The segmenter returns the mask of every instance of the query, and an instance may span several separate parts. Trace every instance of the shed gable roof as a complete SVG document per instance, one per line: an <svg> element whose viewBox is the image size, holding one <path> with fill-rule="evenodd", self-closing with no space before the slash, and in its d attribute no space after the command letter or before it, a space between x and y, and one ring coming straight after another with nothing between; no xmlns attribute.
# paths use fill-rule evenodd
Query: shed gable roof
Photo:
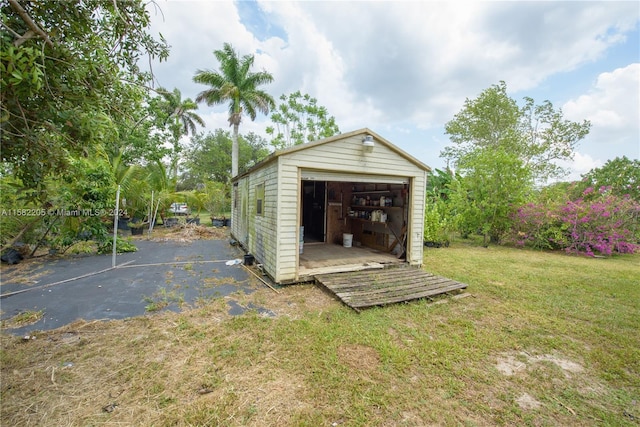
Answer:
<svg viewBox="0 0 640 427"><path fill-rule="evenodd" d="M374 139L376 143L382 144L409 162L426 171L431 171L431 168L406 152L393 144L378 134L367 128L361 129L341 134L315 141L298 145L281 150L276 151L244 173L237 176L232 179L233 181L252 172L260 168L281 156L286 156L298 152L353 137L359 135L371 135Z"/></svg>

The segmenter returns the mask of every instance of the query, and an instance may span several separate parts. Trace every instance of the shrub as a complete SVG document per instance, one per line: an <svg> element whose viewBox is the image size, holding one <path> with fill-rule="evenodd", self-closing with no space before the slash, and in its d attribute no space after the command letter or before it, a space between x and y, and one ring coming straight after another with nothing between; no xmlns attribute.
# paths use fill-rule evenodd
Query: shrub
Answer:
<svg viewBox="0 0 640 427"><path fill-rule="evenodd" d="M429 242L438 245L449 245L450 235L453 225L453 221L450 217L447 204L442 200L438 200L434 202L428 202L425 211L424 234L424 239L425 243Z"/></svg>
<svg viewBox="0 0 640 427"><path fill-rule="evenodd" d="M590 187L584 190L580 199L553 203L530 203L520 208L514 216L514 226L511 233L511 240L518 245L527 245L544 249L563 249L571 253L583 253L593 257L596 253L604 255L615 253L633 253L640 248L640 204L627 196L622 197L611 194L608 186L596 190Z"/></svg>

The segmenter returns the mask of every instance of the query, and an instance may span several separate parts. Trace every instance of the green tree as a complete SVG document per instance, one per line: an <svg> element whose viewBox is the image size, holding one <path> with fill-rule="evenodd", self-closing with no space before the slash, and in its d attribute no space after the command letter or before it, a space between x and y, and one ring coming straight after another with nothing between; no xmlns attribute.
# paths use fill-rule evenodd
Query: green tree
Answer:
<svg viewBox="0 0 640 427"><path fill-rule="evenodd" d="M333 117L328 114L326 107L318 105L316 99L307 94L302 95L300 91L287 95L281 95L279 104L270 117L274 125L267 127L266 132L272 137L271 144L276 150L332 136L341 133Z"/></svg>
<svg viewBox="0 0 640 427"><path fill-rule="evenodd" d="M525 105L521 108L507 93L507 87L504 81L483 91L475 100L466 100L462 109L454 118L445 125L445 132L453 143L442 151L441 156L451 161L454 166L465 161L465 157L472 155L479 149L503 149L517 156L531 172L534 179L538 182L544 183L550 178L562 177L566 172L554 162L572 159L576 145L589 133L590 124L587 120L580 123L564 120L561 110L555 110L552 104L548 101L536 106L532 98L525 98Z"/></svg>
<svg viewBox="0 0 640 427"><path fill-rule="evenodd" d="M26 188L43 188L45 178L52 173L62 173L71 166L68 162L76 156L85 156L88 148L112 141L117 138L118 127L114 122L131 112L131 107L123 108L123 102L133 101L126 93L130 87L144 84L150 76L139 71L139 59L144 55L165 59L169 51L163 40L157 42L146 32L150 22L144 1L117 2L109 0L96 0L70 3L57 1L30 2L14 0L0 1L0 14L3 30L0 34L0 98L1 160L11 166L12 171Z"/></svg>
<svg viewBox="0 0 640 427"><path fill-rule="evenodd" d="M204 134L197 134L193 136L191 146L185 151L185 172L182 176L181 189L195 188L199 185L208 181L215 181L227 184L231 179L231 159L229 154L232 143L232 138L229 132L222 129L216 129L215 131ZM239 135L239 172L242 173L268 155L267 143L265 139L255 134L251 133L245 136Z"/></svg>
<svg viewBox="0 0 640 427"><path fill-rule="evenodd" d="M161 87L158 92L165 102L160 107L167 116L164 120L164 125L168 127L171 139L172 149L170 156L170 173L177 178L178 174L178 164L182 148L180 144L180 140L182 136L190 134L195 134L196 129L196 125L205 126L203 119L193 111L198 109L198 105L189 98L182 100L181 92L176 87L171 93Z"/></svg>
<svg viewBox="0 0 640 427"><path fill-rule="evenodd" d="M540 183L563 175L564 171L557 165L557 161L570 159L577 144L589 132L590 122L575 123L564 119L561 111L555 110L550 102L546 101L541 105L536 105L531 98L525 98L524 107L519 107L515 100L508 96L506 84L502 82L485 90L474 100L467 99L461 111L445 125L445 130L452 143L440 155L450 161L462 176L454 198L459 227L463 233L480 232L488 239L497 243L509 227L511 214L531 193L536 182Z"/></svg>
<svg viewBox="0 0 640 427"><path fill-rule="evenodd" d="M464 162L459 165L459 171L463 178L453 182L455 186L450 201L450 210L456 217L457 228L464 236L475 233L483 234L485 246L490 242L499 243L502 237L510 228L512 221L511 217L516 208L526 202L533 189L533 184L530 169L525 166L523 161L513 153L503 149L492 149L484 148L466 157Z"/></svg>
<svg viewBox="0 0 640 427"><path fill-rule="evenodd" d="M231 177L238 175L238 130L243 114L247 114L254 121L258 111L266 115L275 105L273 98L265 92L257 88L261 85L273 82L273 76L266 71L256 72L251 71L254 61L254 55L247 55L240 57L229 43L225 43L223 49L214 51L214 55L220 64L220 71L206 70L198 70L193 78L194 82L210 86L210 88L199 93L196 98L196 102L206 102L209 106L229 102L229 122L233 129L232 149L231 154L232 162Z"/></svg>
<svg viewBox="0 0 640 427"><path fill-rule="evenodd" d="M180 90L176 88L171 92L159 87L158 92L166 101L165 108L168 115L166 122L173 120L176 125L176 133L181 135L196 134L196 125L205 126L203 119L193 111L198 109L198 104L189 98L183 100Z"/></svg>
<svg viewBox="0 0 640 427"><path fill-rule="evenodd" d="M586 174L582 176L582 180L576 185L577 194L582 194L583 191L589 187L597 189L604 187L610 187L610 192L618 196L623 196L628 195L635 200L640 202L640 160L636 159L632 160L624 156L607 161L602 167L593 169Z"/></svg>

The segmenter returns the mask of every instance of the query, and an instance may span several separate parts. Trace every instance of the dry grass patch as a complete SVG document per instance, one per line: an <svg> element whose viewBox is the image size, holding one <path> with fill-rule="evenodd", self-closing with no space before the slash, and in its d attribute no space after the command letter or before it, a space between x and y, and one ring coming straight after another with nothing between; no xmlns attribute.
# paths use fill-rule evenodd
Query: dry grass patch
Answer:
<svg viewBox="0 0 640 427"><path fill-rule="evenodd" d="M16 283L29 286L36 285L39 283L39 279L43 276L49 274L52 270L44 270L34 273L37 268L45 263L50 261L50 259L36 258L22 260L19 264L12 265L0 264L0 292L4 293L2 290L2 283Z"/></svg>
<svg viewBox="0 0 640 427"><path fill-rule="evenodd" d="M341 363L356 371L374 371L378 369L380 365L380 358L378 352L371 347L357 344L349 344L340 346L337 351L338 359Z"/></svg>
<svg viewBox="0 0 640 427"><path fill-rule="evenodd" d="M188 243L194 240L210 239L219 240L224 240L229 238L229 230L225 228L217 228L193 224L181 224L174 227L168 227L159 226L153 229L151 240L154 241L170 241L184 243ZM145 233L145 235L137 237L133 236L138 239L147 239L149 235Z"/></svg>

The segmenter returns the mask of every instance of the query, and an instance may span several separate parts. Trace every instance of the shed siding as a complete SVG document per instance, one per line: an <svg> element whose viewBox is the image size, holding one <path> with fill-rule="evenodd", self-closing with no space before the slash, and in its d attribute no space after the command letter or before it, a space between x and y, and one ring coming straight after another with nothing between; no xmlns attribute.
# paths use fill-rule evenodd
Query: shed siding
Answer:
<svg viewBox="0 0 640 427"><path fill-rule="evenodd" d="M241 205L237 217L232 219L232 230L234 235L255 258L258 262L262 263L267 273L274 276L277 270L277 248L278 244L277 237L278 209L277 199L278 195L277 164L273 162L238 180ZM256 206L256 187L264 183L264 196L263 215L257 215Z"/></svg>
<svg viewBox="0 0 640 427"><path fill-rule="evenodd" d="M411 176L423 175L424 171L416 165L411 163L383 144L376 144L372 153L364 153L362 147L362 134L348 138L298 151L282 156L287 162L291 162L301 168L312 168L354 173Z"/></svg>
<svg viewBox="0 0 640 427"><path fill-rule="evenodd" d="M296 279L296 275L298 262L299 220L297 216L300 191L299 177L298 168L293 164L283 157L278 158L279 170L278 179L282 183L279 195L279 245L278 256L279 266L277 274L275 279L277 282Z"/></svg>

